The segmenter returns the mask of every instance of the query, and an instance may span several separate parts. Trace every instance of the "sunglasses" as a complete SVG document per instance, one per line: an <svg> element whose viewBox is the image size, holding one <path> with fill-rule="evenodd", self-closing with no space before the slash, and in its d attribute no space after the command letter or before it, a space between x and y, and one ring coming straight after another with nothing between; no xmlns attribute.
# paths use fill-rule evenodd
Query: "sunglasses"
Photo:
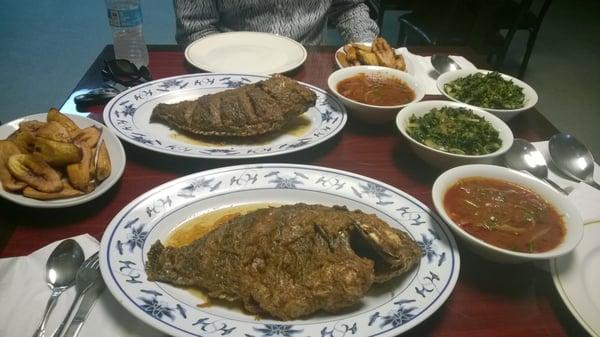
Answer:
<svg viewBox="0 0 600 337"><path fill-rule="evenodd" d="M114 60L104 61L104 68L101 72L104 77L129 87L140 83L152 80L149 69L145 66L138 67L130 61L123 59L112 59Z"/></svg>

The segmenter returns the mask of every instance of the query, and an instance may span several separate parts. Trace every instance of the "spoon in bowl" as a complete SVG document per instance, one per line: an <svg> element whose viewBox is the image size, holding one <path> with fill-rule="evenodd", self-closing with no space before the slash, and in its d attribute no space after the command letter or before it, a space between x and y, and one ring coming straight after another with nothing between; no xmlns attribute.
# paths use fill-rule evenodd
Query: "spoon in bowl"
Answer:
<svg viewBox="0 0 600 337"><path fill-rule="evenodd" d="M61 242L54 250L49 257L46 264L46 281L52 292L51 296L47 302L41 322L33 335L35 337L41 337L45 336L45 326L52 310L56 304L59 297L65 290L74 284L75 277L80 266L84 260L84 253L81 247L75 240L68 239Z"/></svg>
<svg viewBox="0 0 600 337"><path fill-rule="evenodd" d="M449 71L453 71L461 69L459 65L446 54L433 54L431 57L431 62L433 66L440 75L444 73Z"/></svg>
<svg viewBox="0 0 600 337"><path fill-rule="evenodd" d="M566 191L557 184L548 178L548 168L545 160L541 152L537 150L533 144L523 139L515 138L511 147L504 155L504 159L507 166L516 170L524 170L543 180L560 192L568 196L568 192Z"/></svg>
<svg viewBox="0 0 600 337"><path fill-rule="evenodd" d="M561 133L551 137L549 141L549 151L553 162L565 175L578 181L584 182L600 190L600 185L593 178L593 173L595 164L593 156L587 147L572 135L568 133Z"/></svg>

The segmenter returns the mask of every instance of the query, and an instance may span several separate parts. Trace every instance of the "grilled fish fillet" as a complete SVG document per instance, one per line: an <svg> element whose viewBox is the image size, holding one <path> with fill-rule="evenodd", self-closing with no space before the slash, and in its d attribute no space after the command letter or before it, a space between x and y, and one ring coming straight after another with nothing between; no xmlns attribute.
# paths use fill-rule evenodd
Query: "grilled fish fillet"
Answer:
<svg viewBox="0 0 600 337"><path fill-rule="evenodd" d="M329 207L318 205L296 204L256 210L234 218L189 245L178 248L166 247L159 241L153 244L148 254L146 269L148 280L166 282L179 286L194 287L206 290L208 296L232 301L241 300L246 310L251 313L266 313L284 320L298 318L320 310L334 312L357 303L374 282L383 282L406 272L417 263L421 255L420 247L405 233L392 228L374 215L356 211L349 211L344 207Z"/></svg>
<svg viewBox="0 0 600 337"><path fill-rule="evenodd" d="M249 136L263 134L280 129L316 104L316 93L293 80L281 75L276 75L266 80L241 87L203 96L193 101L185 101L174 104L161 103L156 106L151 114L150 121L165 124L177 130L192 134L206 136Z"/></svg>

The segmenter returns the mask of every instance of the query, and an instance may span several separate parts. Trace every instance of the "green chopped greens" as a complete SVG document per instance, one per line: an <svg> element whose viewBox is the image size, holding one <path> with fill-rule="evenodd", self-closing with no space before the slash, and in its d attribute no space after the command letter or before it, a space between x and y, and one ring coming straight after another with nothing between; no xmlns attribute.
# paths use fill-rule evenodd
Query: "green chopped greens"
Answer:
<svg viewBox="0 0 600 337"><path fill-rule="evenodd" d="M499 149L502 144L498 131L488 122L483 118L475 114L470 110L465 108L454 108L446 106L433 109L421 117L410 116L406 131L412 138L425 145L439 150L456 154L477 155L489 154Z"/></svg>
<svg viewBox="0 0 600 337"><path fill-rule="evenodd" d="M515 109L524 107L525 98L522 88L516 85L510 80L506 80L497 72L491 72L484 75L483 73L476 73L455 80L444 85L444 89L448 95L462 102L476 106L485 108L498 109Z"/></svg>

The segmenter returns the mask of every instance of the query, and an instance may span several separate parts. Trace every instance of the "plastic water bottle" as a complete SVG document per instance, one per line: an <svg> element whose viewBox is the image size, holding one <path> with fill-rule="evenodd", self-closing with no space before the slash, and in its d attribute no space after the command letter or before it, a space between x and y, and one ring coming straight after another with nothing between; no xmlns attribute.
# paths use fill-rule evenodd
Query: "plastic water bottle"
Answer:
<svg viewBox="0 0 600 337"><path fill-rule="evenodd" d="M143 37L142 24L142 16L140 0L106 0L109 21L113 34L113 40L115 55L115 59L127 59L139 67L148 65L148 52L146 44Z"/></svg>

